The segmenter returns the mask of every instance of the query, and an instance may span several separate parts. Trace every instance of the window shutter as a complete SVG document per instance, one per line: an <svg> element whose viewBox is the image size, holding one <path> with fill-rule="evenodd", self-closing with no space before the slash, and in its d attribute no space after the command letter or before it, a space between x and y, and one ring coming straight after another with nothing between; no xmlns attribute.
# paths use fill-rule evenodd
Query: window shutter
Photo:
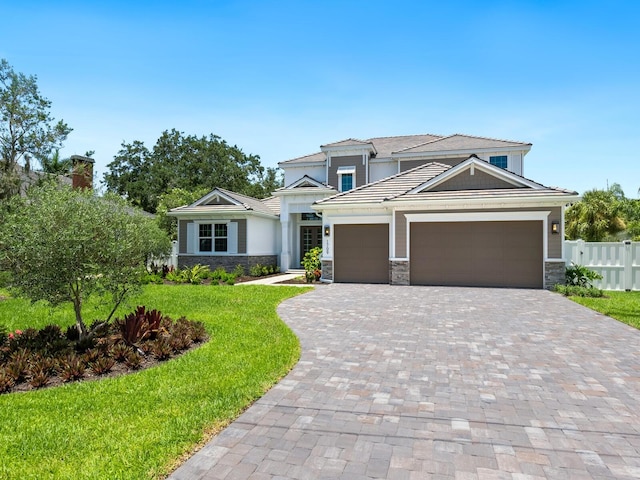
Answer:
<svg viewBox="0 0 640 480"><path fill-rule="evenodd" d="M238 250L238 222L229 222L227 232L227 253L232 254L237 254Z"/></svg>
<svg viewBox="0 0 640 480"><path fill-rule="evenodd" d="M192 222L192 223L187 224L187 249L186 253L191 254L195 253L196 249L196 244L198 240L197 235L197 230L198 225Z"/></svg>

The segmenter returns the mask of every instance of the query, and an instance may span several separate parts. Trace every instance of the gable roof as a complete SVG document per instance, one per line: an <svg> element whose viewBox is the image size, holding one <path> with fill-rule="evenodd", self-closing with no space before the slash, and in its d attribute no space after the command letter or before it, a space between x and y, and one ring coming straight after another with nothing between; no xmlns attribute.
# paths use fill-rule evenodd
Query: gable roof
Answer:
<svg viewBox="0 0 640 480"><path fill-rule="evenodd" d="M191 204L171 209L169 213L174 214L199 213L225 213L254 212L266 215L275 216L279 214L270 208L268 203L252 197L247 196L221 188L216 188ZM225 200L224 202L218 201L215 203L209 203L216 198Z"/></svg>
<svg viewBox="0 0 640 480"><path fill-rule="evenodd" d="M391 201L441 200L495 198L520 198L577 196L576 192L566 190L553 187L546 187L523 177L490 164L474 155L455 167L435 162L431 162L386 178L334 196L315 202L318 206L333 206L369 203L382 203ZM513 188L468 189L454 190L432 190L432 188L472 168L478 168L512 185Z"/></svg>
<svg viewBox="0 0 640 480"><path fill-rule="evenodd" d="M320 146L323 151L281 162L280 165L293 166L297 164L316 163L323 163L327 158L323 150L344 147L370 146L374 148L375 158L386 159L396 155L403 156L410 156L422 153L445 152L470 152L483 150L515 148L528 150L532 144L523 142L468 135L456 133L452 135L445 136L432 134L425 134L383 137L375 137L363 140L350 138Z"/></svg>
<svg viewBox="0 0 640 480"><path fill-rule="evenodd" d="M304 176L287 186L280 188L276 190L288 190L298 188L326 188L330 187L326 184L318 181L308 175L304 175Z"/></svg>

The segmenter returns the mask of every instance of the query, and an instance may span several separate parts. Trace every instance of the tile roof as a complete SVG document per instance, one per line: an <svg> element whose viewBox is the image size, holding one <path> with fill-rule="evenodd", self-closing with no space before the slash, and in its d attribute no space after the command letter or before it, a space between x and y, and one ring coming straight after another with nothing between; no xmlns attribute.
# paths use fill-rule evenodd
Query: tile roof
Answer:
<svg viewBox="0 0 640 480"><path fill-rule="evenodd" d="M366 145L373 145L377 153L375 158L390 158L393 153L412 153L485 149L492 148L514 147L521 148L531 146L530 143L459 134L446 136L430 134L413 135L382 137L375 137L363 140L351 138L323 145L320 148L331 147ZM279 163L293 166L298 163L323 163L326 158L325 153L319 152Z"/></svg>
<svg viewBox="0 0 640 480"><path fill-rule="evenodd" d="M472 198L523 198L576 195L578 193L555 187L546 187L516 174L512 175L534 184L535 188L530 187L499 189L443 191L421 191L413 194L413 190L438 176L442 175L453 167L435 162L431 162L395 175L316 202L319 205L332 205L370 203L380 203L390 200L404 201L427 200L446 200Z"/></svg>
<svg viewBox="0 0 640 480"><path fill-rule="evenodd" d="M273 196L265 199L263 199L260 201L275 214L280 216L281 203L281 199L278 197Z"/></svg>
<svg viewBox="0 0 640 480"><path fill-rule="evenodd" d="M357 139L356 139L351 138L347 139L332 143L323 145L321 145L321 149L323 147L350 146L369 145L371 145L371 141L365 141Z"/></svg>
<svg viewBox="0 0 640 480"><path fill-rule="evenodd" d="M228 213L232 212L253 211L269 215L278 215L268 204L258 199L240 194L221 188L216 188L200 199L190 205L174 208L170 212L181 213L202 213L206 212L208 213L223 212ZM215 191L217 191L230 198L239 204L233 205L216 205L198 204Z"/></svg>
<svg viewBox="0 0 640 480"><path fill-rule="evenodd" d="M410 191L417 186L448 170L451 166L433 162L426 164L366 185L315 202L320 205L329 204L376 203L389 199L395 198Z"/></svg>
<svg viewBox="0 0 640 480"><path fill-rule="evenodd" d="M491 148L516 147L520 148L532 145L528 143L496 139L458 134L454 134L449 136L436 139L417 145L395 151L395 153L408 153L431 152L436 152L446 150L450 151L461 150L488 149Z"/></svg>

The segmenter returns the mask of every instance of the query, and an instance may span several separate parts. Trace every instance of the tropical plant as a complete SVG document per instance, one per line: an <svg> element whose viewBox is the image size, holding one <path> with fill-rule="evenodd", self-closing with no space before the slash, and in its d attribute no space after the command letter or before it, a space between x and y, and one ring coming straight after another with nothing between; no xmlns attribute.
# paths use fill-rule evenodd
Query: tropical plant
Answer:
<svg viewBox="0 0 640 480"><path fill-rule="evenodd" d="M40 159L41 164L44 172L56 175L67 175L71 172L72 163L70 158L61 159L59 149L56 149L50 156L46 156Z"/></svg>
<svg viewBox="0 0 640 480"><path fill-rule="evenodd" d="M589 288L593 286L592 284L594 280L599 280L603 278L602 275L584 266L576 264L572 262L571 266L566 268L565 272L566 284L572 286L586 287Z"/></svg>
<svg viewBox="0 0 640 480"><path fill-rule="evenodd" d="M626 226L621 214L622 204L615 191L595 189L585 192L581 200L568 208L565 214L565 227L567 238L573 240L580 238L585 241L596 242L602 241L608 237L625 230Z"/></svg>

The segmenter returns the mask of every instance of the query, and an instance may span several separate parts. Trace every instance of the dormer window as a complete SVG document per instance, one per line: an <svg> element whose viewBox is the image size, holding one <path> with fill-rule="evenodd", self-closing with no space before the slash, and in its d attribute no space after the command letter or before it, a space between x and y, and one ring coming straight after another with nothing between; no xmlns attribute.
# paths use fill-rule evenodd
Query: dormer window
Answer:
<svg viewBox="0 0 640 480"><path fill-rule="evenodd" d="M508 157L507 155L504 155L500 156L490 156L489 162L490 164L498 167L503 169L507 169L508 163Z"/></svg>
<svg viewBox="0 0 640 480"><path fill-rule="evenodd" d="M341 192L345 192L355 188L355 174L356 170L355 166L350 166L346 167L339 167L337 171L339 191Z"/></svg>

